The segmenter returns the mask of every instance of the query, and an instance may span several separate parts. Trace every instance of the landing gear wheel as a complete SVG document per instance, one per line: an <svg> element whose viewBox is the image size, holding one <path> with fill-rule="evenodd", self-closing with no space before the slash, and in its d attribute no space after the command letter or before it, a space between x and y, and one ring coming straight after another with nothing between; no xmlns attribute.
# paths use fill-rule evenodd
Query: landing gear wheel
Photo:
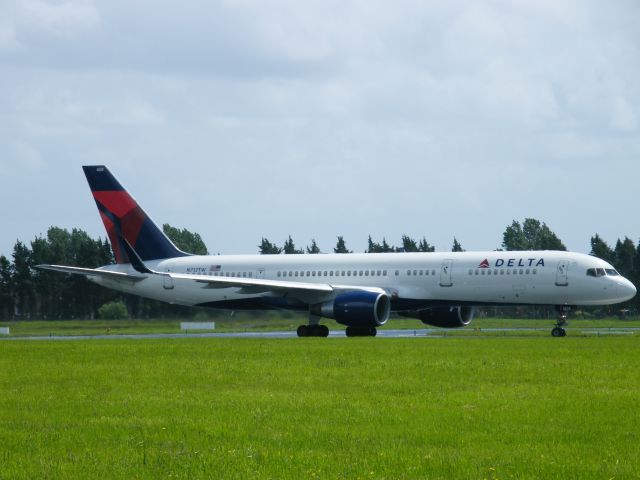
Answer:
<svg viewBox="0 0 640 480"><path fill-rule="evenodd" d="M298 337L328 337L329 333L328 327L324 325L300 325L297 329L297 333Z"/></svg>
<svg viewBox="0 0 640 480"><path fill-rule="evenodd" d="M568 323L567 319L571 312L575 307L567 305L556 306L556 309L558 314L557 318L556 325L552 330L551 333L553 337L566 337L566 330L562 327L565 327Z"/></svg>
<svg viewBox="0 0 640 480"><path fill-rule="evenodd" d="M377 329L374 327L356 327L348 326L345 332L347 337L356 337L371 336L375 337L377 333Z"/></svg>

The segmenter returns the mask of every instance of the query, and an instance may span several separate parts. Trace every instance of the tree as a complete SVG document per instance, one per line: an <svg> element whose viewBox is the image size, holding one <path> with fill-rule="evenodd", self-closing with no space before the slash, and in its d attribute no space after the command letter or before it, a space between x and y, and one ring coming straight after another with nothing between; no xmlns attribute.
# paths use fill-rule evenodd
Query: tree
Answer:
<svg viewBox="0 0 640 480"><path fill-rule="evenodd" d="M380 244L373 242L371 235L369 235L368 240L368 246L366 252L367 253L378 253L382 251L381 248Z"/></svg>
<svg viewBox="0 0 640 480"><path fill-rule="evenodd" d="M321 252L314 238L312 241L311 245L306 247L307 253L312 254L317 254L321 253Z"/></svg>
<svg viewBox="0 0 640 480"><path fill-rule="evenodd" d="M418 249L421 252L435 252L435 247L431 245L427 242L425 237L423 237L423 239L419 242Z"/></svg>
<svg viewBox="0 0 640 480"><path fill-rule="evenodd" d="M296 249L295 245L292 239L291 234L290 236L289 234L288 239L284 244L283 251L286 254L303 254L304 252L305 251Z"/></svg>
<svg viewBox="0 0 640 480"><path fill-rule="evenodd" d="M507 250L526 250L526 241L520 223L513 219L512 225L508 226L503 234L503 241L502 246Z"/></svg>
<svg viewBox="0 0 640 480"><path fill-rule="evenodd" d="M261 244L258 246L260 254L280 254L282 251L282 249L276 245L267 240L264 236L261 240Z"/></svg>
<svg viewBox="0 0 640 480"><path fill-rule="evenodd" d="M124 319L128 318L128 314L126 306L121 302L113 301L103 304L98 310L98 317L102 319L111 320L117 320Z"/></svg>
<svg viewBox="0 0 640 480"><path fill-rule="evenodd" d="M31 271L32 262L31 253L26 245L18 240L14 246L12 276L12 283L14 287L15 303L18 315L29 318L31 316L34 297L33 278Z"/></svg>
<svg viewBox="0 0 640 480"><path fill-rule="evenodd" d="M618 238L614 252L615 254L613 263L616 269L624 276L628 278L635 278L635 266L636 248L632 240L627 237L622 241Z"/></svg>
<svg viewBox="0 0 640 480"><path fill-rule="evenodd" d="M169 238L180 250L197 255L208 255L208 251L201 237L198 233L192 232L185 228L179 229L170 225L165 223L163 226L163 231Z"/></svg>
<svg viewBox="0 0 640 480"><path fill-rule="evenodd" d="M394 252L395 248L387 243L385 238L383 236L383 240L381 244L373 241L369 234L368 241L368 247L366 253L375 253Z"/></svg>
<svg viewBox="0 0 640 480"><path fill-rule="evenodd" d="M334 253L341 253L339 254L346 253L352 253L352 251L348 250L346 246L345 242L342 236L338 236L337 239L337 243L335 248L334 249Z"/></svg>
<svg viewBox="0 0 640 480"><path fill-rule="evenodd" d="M407 252L418 252L418 246L415 240L410 237L407 235L402 235L402 251Z"/></svg>
<svg viewBox="0 0 640 480"><path fill-rule="evenodd" d="M78 275L63 276L55 272L34 270L32 274L35 293L35 300L31 315L42 318L94 318L99 306L117 296L115 292L103 288ZM100 239L94 241L85 231L78 229L68 230L53 226L48 229L46 237L36 237L31 243L31 265L46 264L58 264L93 268L113 263L113 258L108 242Z"/></svg>
<svg viewBox="0 0 640 480"><path fill-rule="evenodd" d="M11 319L13 316L14 308L11 263L3 254L0 258L0 319Z"/></svg>
<svg viewBox="0 0 640 480"><path fill-rule="evenodd" d="M502 246L507 250L561 250L566 251L566 248L554 232L552 232L546 224L531 218L526 218L521 227L520 223L514 220L510 226L508 226L503 234L503 242Z"/></svg>
<svg viewBox="0 0 640 480"><path fill-rule="evenodd" d="M462 247L460 243L457 240L455 236L453 240L452 252L461 252L465 251Z"/></svg>
<svg viewBox="0 0 640 480"><path fill-rule="evenodd" d="M613 263L614 256L614 252L604 240L596 233L594 236L592 236L590 241L591 245L591 250L590 255L597 257L610 263Z"/></svg>

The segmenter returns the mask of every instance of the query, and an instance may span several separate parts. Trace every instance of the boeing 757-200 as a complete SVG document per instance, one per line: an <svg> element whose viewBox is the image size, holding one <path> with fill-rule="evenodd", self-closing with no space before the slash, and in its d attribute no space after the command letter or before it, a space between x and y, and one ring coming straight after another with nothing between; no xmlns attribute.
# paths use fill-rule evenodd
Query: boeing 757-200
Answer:
<svg viewBox="0 0 640 480"><path fill-rule="evenodd" d="M308 312L309 322L298 327L298 336L328 336L328 327L320 324L321 318L331 318L346 326L346 336L376 335L376 328L386 323L392 311L402 316L420 319L425 324L441 327L462 327L470 324L477 306L518 305L547 305L556 307L559 316L551 334L556 337L564 336L567 315L575 306L608 305L630 300L636 293L636 287L606 262L590 255L561 251L516 251L287 255L226 255L206 256L192 255L179 250L157 226L105 166L84 166L84 171L112 246L116 263L95 269L53 265L38 265L39 268L83 275L102 286L128 293L175 304L230 309L290 309Z"/></svg>

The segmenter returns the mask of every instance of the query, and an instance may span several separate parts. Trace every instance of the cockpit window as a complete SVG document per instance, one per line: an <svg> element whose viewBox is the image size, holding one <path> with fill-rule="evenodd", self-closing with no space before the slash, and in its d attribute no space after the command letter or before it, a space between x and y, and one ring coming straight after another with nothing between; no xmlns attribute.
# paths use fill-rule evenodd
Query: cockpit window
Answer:
<svg viewBox="0 0 640 480"><path fill-rule="evenodd" d="M607 269L601 268L591 268L587 270L587 275L590 276L595 277L599 277L607 275L612 276L617 276L621 275L614 269L608 268Z"/></svg>
<svg viewBox="0 0 640 480"><path fill-rule="evenodd" d="M591 268L587 270L587 275L589 276L596 277L605 276L605 269L601 268Z"/></svg>

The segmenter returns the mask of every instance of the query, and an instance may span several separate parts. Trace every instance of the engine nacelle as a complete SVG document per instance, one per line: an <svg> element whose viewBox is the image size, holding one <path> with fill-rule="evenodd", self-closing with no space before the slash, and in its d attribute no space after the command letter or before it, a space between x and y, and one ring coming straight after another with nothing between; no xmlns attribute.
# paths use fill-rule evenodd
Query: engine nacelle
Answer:
<svg viewBox="0 0 640 480"><path fill-rule="evenodd" d="M312 313L323 317L335 319L339 323L346 326L357 327L377 327L385 324L389 318L391 308L390 299L386 294L373 292L359 291L353 291L338 295L333 301L314 306L311 310Z"/></svg>
<svg viewBox="0 0 640 480"><path fill-rule="evenodd" d="M419 318L424 324L444 328L457 328L469 325L474 317L475 311L473 307L465 306L454 306L450 307L436 307L428 309L411 312L403 312L401 315L413 318Z"/></svg>

